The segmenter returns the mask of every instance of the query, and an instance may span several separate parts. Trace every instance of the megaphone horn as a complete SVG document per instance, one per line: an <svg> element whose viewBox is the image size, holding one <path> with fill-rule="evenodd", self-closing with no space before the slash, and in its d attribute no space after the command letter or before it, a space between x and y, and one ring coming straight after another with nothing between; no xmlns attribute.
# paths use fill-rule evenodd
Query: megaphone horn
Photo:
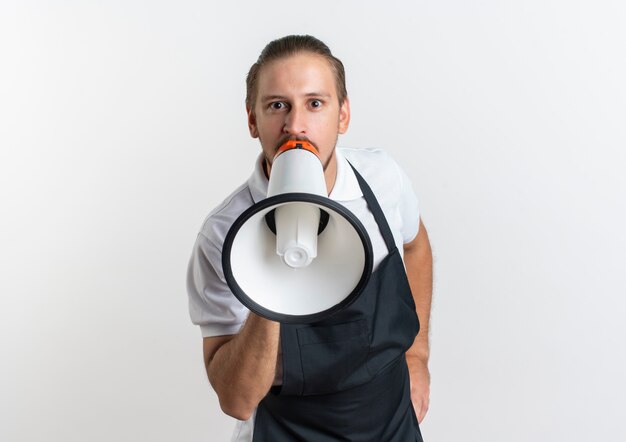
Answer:
<svg viewBox="0 0 626 442"><path fill-rule="evenodd" d="M285 323L307 323L319 321L349 305L359 296L369 279L373 263L371 242L365 228L355 215L343 206L327 197L323 168L316 149L307 141L291 140L279 148L273 161L269 180L267 198L251 206L236 219L226 236L222 252L222 263L226 281L235 296L250 310L266 318Z"/></svg>

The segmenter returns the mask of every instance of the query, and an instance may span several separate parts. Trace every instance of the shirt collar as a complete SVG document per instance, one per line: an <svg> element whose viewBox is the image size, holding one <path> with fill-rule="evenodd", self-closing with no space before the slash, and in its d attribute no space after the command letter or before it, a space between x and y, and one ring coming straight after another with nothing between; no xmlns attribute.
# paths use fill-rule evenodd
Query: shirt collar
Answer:
<svg viewBox="0 0 626 442"><path fill-rule="evenodd" d="M337 164L337 177L329 198L336 201L348 201L360 198L363 195L353 170L347 160L342 153L340 149L335 149L335 153ZM253 201L257 203L267 197L268 181L263 170L264 158L261 153L256 161L254 170L248 181L248 186L250 190Z"/></svg>
<svg viewBox="0 0 626 442"><path fill-rule="evenodd" d="M363 196L363 194L356 178L354 171L341 151L341 149L335 149L335 152L337 164L337 177L329 198L336 201L348 201L357 199Z"/></svg>
<svg viewBox="0 0 626 442"><path fill-rule="evenodd" d="M257 159L255 163L255 167L252 174L248 180L248 185L254 203L257 203L262 200L266 198L267 194L268 184L268 180L265 175L264 168L264 158L263 154L260 154Z"/></svg>

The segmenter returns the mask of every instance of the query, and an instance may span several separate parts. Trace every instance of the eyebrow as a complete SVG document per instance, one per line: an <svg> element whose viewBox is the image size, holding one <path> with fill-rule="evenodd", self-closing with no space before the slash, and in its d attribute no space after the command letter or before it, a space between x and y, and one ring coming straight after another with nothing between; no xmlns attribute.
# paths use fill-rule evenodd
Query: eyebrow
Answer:
<svg viewBox="0 0 626 442"><path fill-rule="evenodd" d="M262 97L261 98L260 102L266 102L276 100L285 100L289 99L285 96L279 95L267 95ZM330 99L331 95L326 93L310 92L304 95L305 97L310 98L319 98Z"/></svg>

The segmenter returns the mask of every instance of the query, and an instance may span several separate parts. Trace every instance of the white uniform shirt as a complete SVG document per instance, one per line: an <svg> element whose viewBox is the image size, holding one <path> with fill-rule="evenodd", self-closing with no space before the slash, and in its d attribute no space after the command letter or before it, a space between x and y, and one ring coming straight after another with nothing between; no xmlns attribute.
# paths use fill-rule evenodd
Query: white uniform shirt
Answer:
<svg viewBox="0 0 626 442"><path fill-rule="evenodd" d="M187 282L190 316L193 323L200 326L203 337L237 334L250 311L240 303L228 287L222 270L221 253L226 234L237 217L250 206L266 198L268 181L263 170L263 157L259 156L249 180L238 188L207 216L196 239L188 269ZM403 252L403 244L412 241L419 231L419 214L418 201L407 176L390 156L380 149L362 149L336 148L337 177L329 198L343 205L356 215L369 233L374 255L374 270L384 258L388 252L375 220L368 208L354 173L347 161L357 169L372 189L384 213L401 256ZM252 441L253 418L245 422L239 422L232 437L234 441Z"/></svg>

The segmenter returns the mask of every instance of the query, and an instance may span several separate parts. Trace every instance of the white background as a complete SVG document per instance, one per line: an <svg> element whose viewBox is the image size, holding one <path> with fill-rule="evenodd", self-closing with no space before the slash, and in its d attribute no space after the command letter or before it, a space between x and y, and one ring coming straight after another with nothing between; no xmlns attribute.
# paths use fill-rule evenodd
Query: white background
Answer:
<svg viewBox="0 0 626 442"><path fill-rule="evenodd" d="M624 441L625 311L626 191L626 7L622 0L379 1L251 2L151 1L1 1L0 6L0 439L4 441L221 441L229 438L234 421L221 413L202 367L200 331L188 319L184 274L195 236L207 212L248 176L260 147L247 134L243 100L245 74L267 41L291 33L311 33L326 42L346 66L353 116L349 132L338 141L342 146L387 148L412 178L435 255L435 283L431 338L432 403L422 430L426 441Z"/></svg>

